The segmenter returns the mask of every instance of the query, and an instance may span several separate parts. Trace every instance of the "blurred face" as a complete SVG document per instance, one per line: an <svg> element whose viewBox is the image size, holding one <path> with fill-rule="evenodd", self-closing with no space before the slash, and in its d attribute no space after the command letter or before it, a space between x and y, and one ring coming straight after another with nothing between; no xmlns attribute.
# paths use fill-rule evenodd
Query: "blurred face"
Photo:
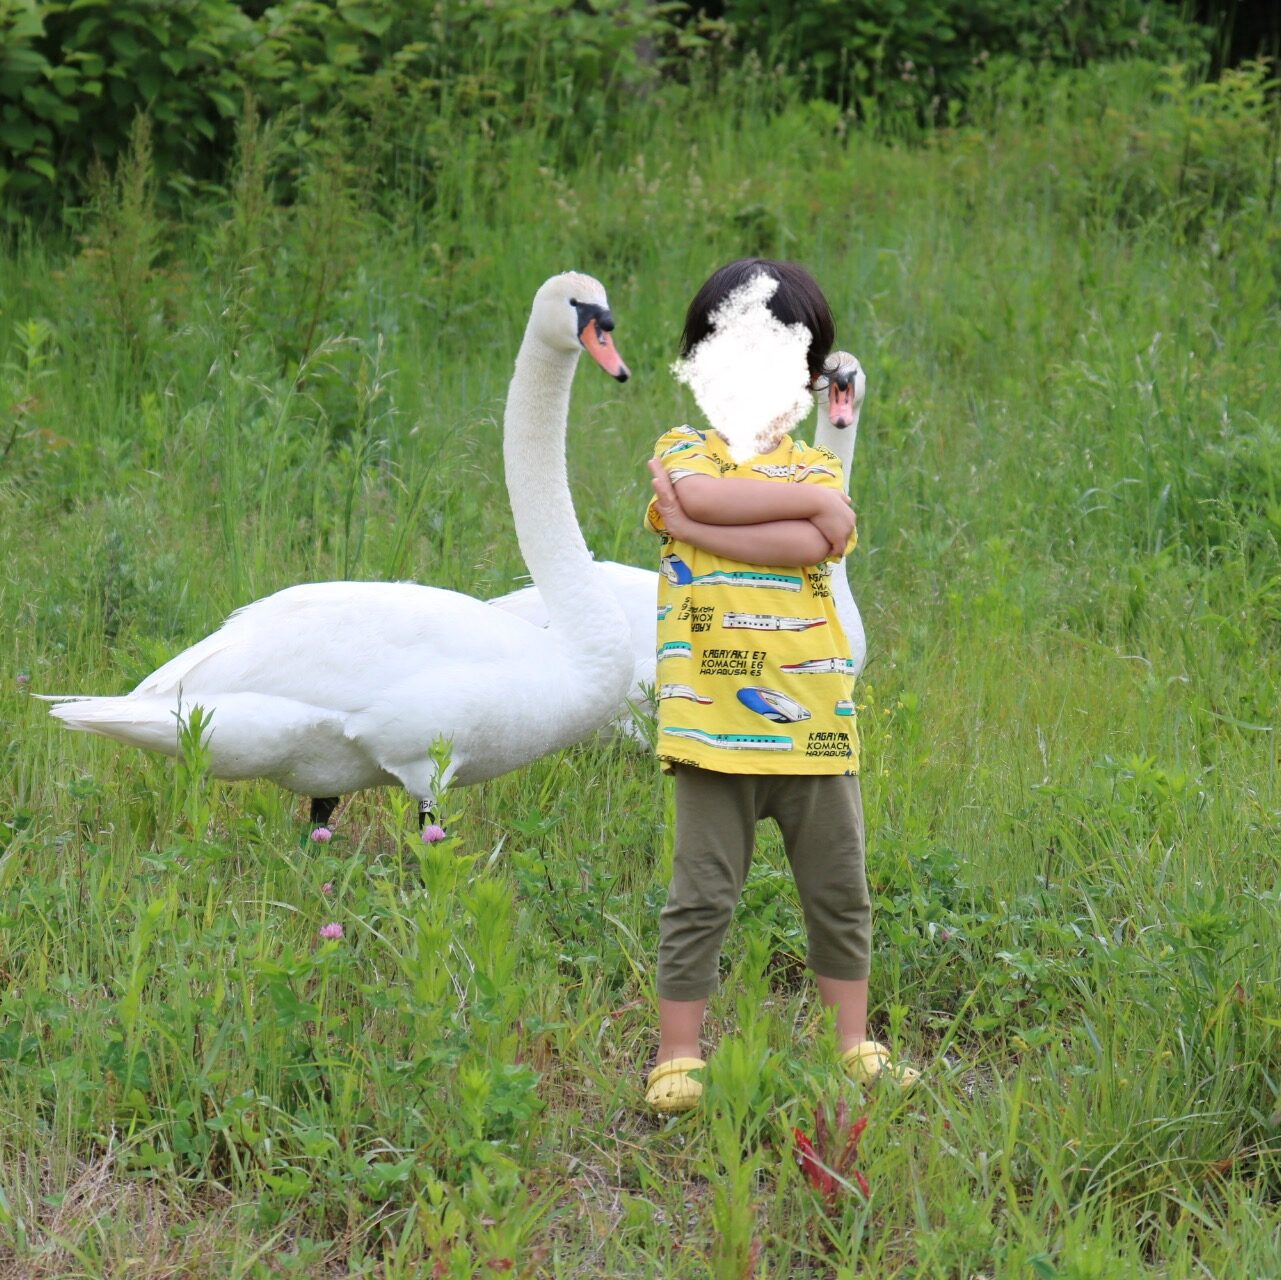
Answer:
<svg viewBox="0 0 1281 1280"><path fill-rule="evenodd" d="M732 456L738 461L773 448L782 437L808 415L812 402L807 355L812 336L804 324L783 325L767 306L778 286L778 281L762 273L729 295L710 316L712 331L672 367L673 374L690 389L709 424L728 442Z"/></svg>

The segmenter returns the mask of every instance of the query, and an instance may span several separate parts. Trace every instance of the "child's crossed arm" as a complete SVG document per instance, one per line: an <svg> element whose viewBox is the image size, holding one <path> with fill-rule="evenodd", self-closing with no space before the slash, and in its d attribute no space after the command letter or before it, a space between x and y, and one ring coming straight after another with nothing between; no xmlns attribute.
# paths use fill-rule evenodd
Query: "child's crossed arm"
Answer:
<svg viewBox="0 0 1281 1280"><path fill-rule="evenodd" d="M676 538L719 555L745 563L806 567L844 554L856 521L847 494L818 485L785 485L768 481L734 477L717 479L696 474L683 476L679 493L663 463L655 457L649 464L658 510L668 532Z"/></svg>

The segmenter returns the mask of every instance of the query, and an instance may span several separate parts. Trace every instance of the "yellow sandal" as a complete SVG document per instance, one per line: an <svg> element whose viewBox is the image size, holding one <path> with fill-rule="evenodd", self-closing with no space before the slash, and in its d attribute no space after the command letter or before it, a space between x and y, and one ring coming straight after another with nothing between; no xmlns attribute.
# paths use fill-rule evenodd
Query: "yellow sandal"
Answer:
<svg viewBox="0 0 1281 1280"><path fill-rule="evenodd" d="M874 1041L863 1041L843 1053L841 1057L841 1065L850 1078L861 1084L868 1084L883 1076L894 1081L904 1090L910 1089L920 1078L920 1072L906 1065L893 1063L890 1052L886 1047Z"/></svg>
<svg viewBox="0 0 1281 1280"><path fill-rule="evenodd" d="M647 1078L646 1101L651 1108L661 1113L682 1112L696 1107L701 1099L703 1085L689 1074L706 1066L703 1059L688 1057L673 1059L656 1066Z"/></svg>

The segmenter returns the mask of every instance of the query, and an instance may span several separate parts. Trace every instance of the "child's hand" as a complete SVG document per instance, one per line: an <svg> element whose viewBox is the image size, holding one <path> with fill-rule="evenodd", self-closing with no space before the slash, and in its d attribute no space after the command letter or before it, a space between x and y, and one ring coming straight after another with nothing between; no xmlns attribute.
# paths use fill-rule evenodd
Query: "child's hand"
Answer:
<svg viewBox="0 0 1281 1280"><path fill-rule="evenodd" d="M668 533L677 538L681 537L682 530L687 530L691 522L682 508L670 475L659 459L651 458L647 463L652 479L652 484L659 514Z"/></svg>
<svg viewBox="0 0 1281 1280"><path fill-rule="evenodd" d="M819 510L811 517L811 521L828 541L831 556L838 558L844 556L850 537L856 526L856 517L848 494L834 489L819 489L816 494L819 499Z"/></svg>

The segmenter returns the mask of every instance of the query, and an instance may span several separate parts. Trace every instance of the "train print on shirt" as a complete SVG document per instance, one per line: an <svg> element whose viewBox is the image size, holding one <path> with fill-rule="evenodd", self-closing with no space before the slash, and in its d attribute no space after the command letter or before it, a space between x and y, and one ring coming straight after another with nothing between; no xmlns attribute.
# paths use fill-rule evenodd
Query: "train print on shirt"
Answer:
<svg viewBox="0 0 1281 1280"><path fill-rule="evenodd" d="M853 692L853 664L832 598L830 562L802 568L738 563L672 538L663 528L654 502L647 513L649 527L660 535L658 598L658 754L665 767L682 764L734 773L848 774L858 771L858 739ZM718 434L683 427L667 433L654 449L677 485L688 475L737 476L774 483L813 484L844 490L840 462L831 453L785 437L773 451L735 463Z"/></svg>

